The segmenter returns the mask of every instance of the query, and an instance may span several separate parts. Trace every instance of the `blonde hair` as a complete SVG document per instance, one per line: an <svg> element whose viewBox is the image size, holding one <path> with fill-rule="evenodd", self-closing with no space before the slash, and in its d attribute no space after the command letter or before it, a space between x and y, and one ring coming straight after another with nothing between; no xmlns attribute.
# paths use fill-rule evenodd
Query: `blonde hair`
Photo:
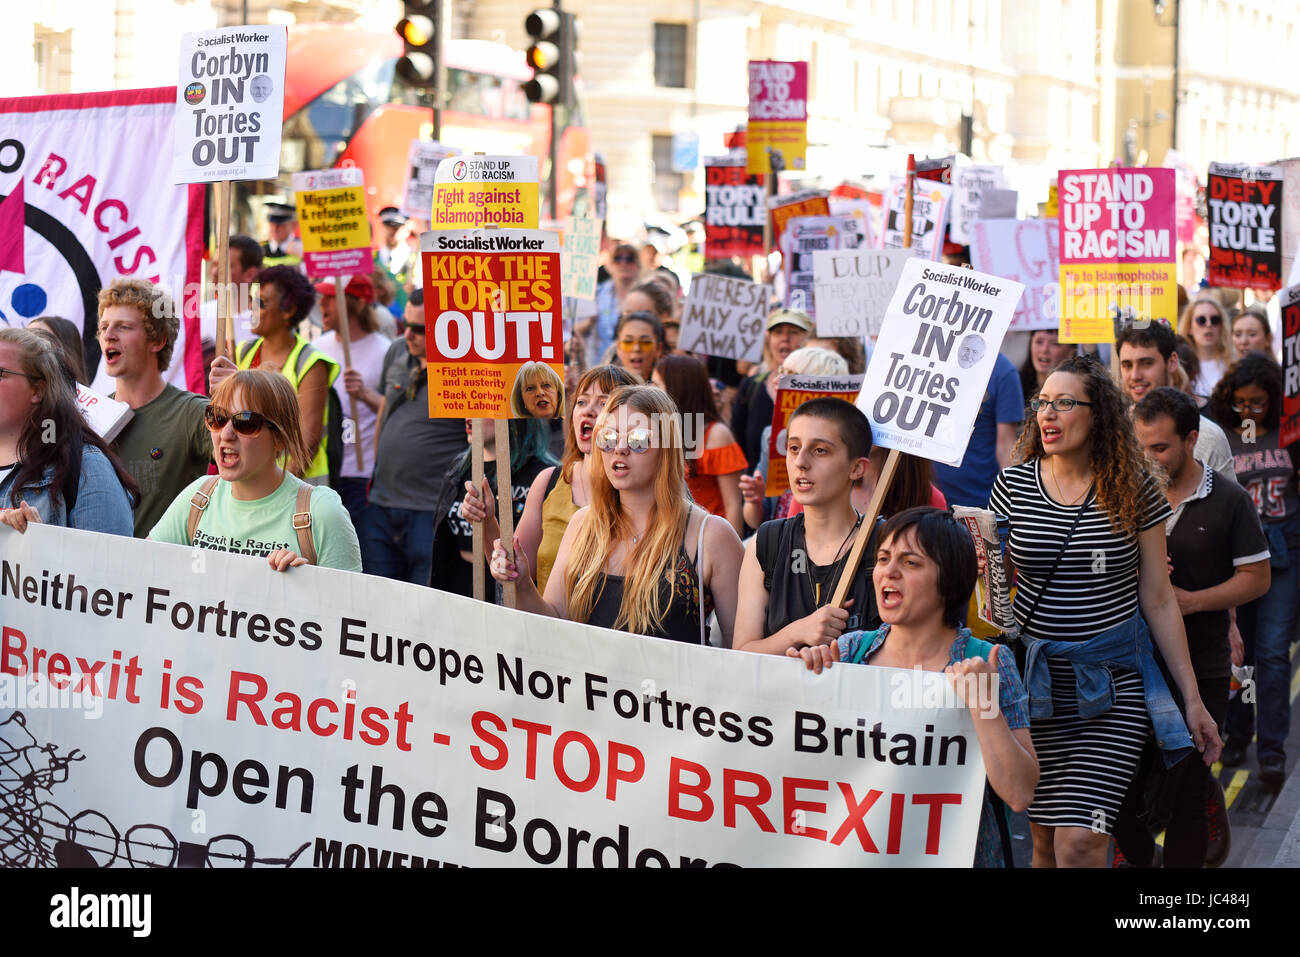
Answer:
<svg viewBox="0 0 1300 957"><path fill-rule="evenodd" d="M233 413L246 410L259 412L269 420L273 431L287 456L289 470L299 477L312 462L300 427L300 409L297 395L288 379L282 375L262 370L241 370L221 381L214 390L211 402ZM236 389L242 393L245 409L232 409L229 404Z"/></svg>
<svg viewBox="0 0 1300 957"><path fill-rule="evenodd" d="M802 347L791 352L782 364L788 373L793 374L816 376L841 376L850 374L847 359L837 353L820 347Z"/></svg>
<svg viewBox="0 0 1300 957"><path fill-rule="evenodd" d="M613 627L644 635L653 629L666 614L659 583L671 582L692 507L687 489L680 420L676 406L666 393L651 385L623 386L612 391L597 425L598 430L622 407L650 418L653 447L658 450L659 462L653 485L653 500L644 537L633 545L625 566L622 602ZM606 561L619 539L631 542L634 533L621 505L619 493L608 483L601 450L594 446L587 462L590 497L589 513L573 543L565 580L571 619L586 622L599 597Z"/></svg>
<svg viewBox="0 0 1300 957"><path fill-rule="evenodd" d="M1232 344L1231 333L1231 323L1227 310L1217 297L1209 293L1200 293L1184 309L1178 323L1178 334L1194 344L1196 343L1192 336L1196 307L1203 304L1213 305L1218 312L1220 317L1218 341L1214 347L1215 355L1226 366L1236 359Z"/></svg>
<svg viewBox="0 0 1300 957"><path fill-rule="evenodd" d="M539 361L531 361L521 365L517 374L510 398L511 418L533 418L523 400L523 391L526 386L538 380L549 382L555 387L557 407L549 418L559 418L564 416L565 392L563 380L549 365Z"/></svg>

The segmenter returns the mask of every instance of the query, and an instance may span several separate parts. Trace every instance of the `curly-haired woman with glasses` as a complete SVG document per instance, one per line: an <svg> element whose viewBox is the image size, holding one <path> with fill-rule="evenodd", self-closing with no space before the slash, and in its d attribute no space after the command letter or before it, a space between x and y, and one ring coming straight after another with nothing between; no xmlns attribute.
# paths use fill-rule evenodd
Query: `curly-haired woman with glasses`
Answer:
<svg viewBox="0 0 1300 957"><path fill-rule="evenodd" d="M1297 467L1300 463L1300 442L1282 446L1280 435L1284 372L1270 356L1254 351L1230 366L1210 396L1210 412L1228 436L1239 484L1251 495L1269 543L1271 574L1270 589L1260 598L1238 609L1238 624L1245 644L1247 664L1253 659L1256 669L1258 725L1257 753L1261 784L1279 789L1285 779L1285 744L1291 722L1290 645L1300 613L1300 494L1297 483ZM1228 709L1223 764L1232 767L1242 762L1256 722L1250 704L1234 698Z"/></svg>
<svg viewBox="0 0 1300 957"><path fill-rule="evenodd" d="M516 582L519 609L632 633L702 644L710 603L716 608L723 647L731 647L742 548L735 532L724 519L710 515L690 501L686 486L682 435L676 407L662 390L647 385L617 388L608 399L593 436L593 451L587 461L590 504L576 511L565 532L544 595L539 594L528 572L529 564L515 535L515 561L508 560L498 538L490 567L498 582Z"/></svg>
<svg viewBox="0 0 1300 957"><path fill-rule="evenodd" d="M243 370L229 375L217 386L205 413L218 475L200 478L179 494L149 535L152 540L269 558L270 567L279 571L307 563L357 572L362 568L356 532L338 494L330 488L310 485L292 474L306 462L309 453L299 423L297 395L286 377L262 370Z"/></svg>
<svg viewBox="0 0 1300 957"><path fill-rule="evenodd" d="M998 474L989 507L1010 518L1010 556L1019 577L1015 611L1026 653L1025 683L1031 694L1031 736L1042 770L1029 815L1033 832L1035 866L1104 867L1116 815L1152 727L1167 760L1216 760L1221 746L1216 727L1201 700L1190 662L1182 620L1168 574L1164 524L1171 511L1156 481L1148 474L1120 393L1104 367L1090 356L1068 357L1043 383L1013 457L1017 463ZM1153 637L1186 705L1185 722L1152 657ZM1189 754L1194 743L1203 756Z"/></svg>

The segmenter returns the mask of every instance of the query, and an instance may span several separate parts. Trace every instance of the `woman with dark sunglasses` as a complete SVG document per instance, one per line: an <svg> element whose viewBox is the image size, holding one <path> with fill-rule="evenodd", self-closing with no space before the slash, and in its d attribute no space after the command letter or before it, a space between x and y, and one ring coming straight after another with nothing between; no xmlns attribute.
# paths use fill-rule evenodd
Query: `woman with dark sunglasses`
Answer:
<svg viewBox="0 0 1300 957"><path fill-rule="evenodd" d="M1184 310L1179 322L1178 334L1193 344L1200 364L1199 374L1189 385L1190 393L1201 398L1208 397L1227 366L1234 359L1231 331L1223 307L1215 297L1208 293L1201 293Z"/></svg>
<svg viewBox="0 0 1300 957"><path fill-rule="evenodd" d="M1182 618L1169 576L1164 523L1172 512L1159 486L1147 472L1121 394L1105 367L1090 355L1066 358L1044 381L1009 466L997 476L988 507L1010 519L1009 555L1019 577L1014 609L1026 655L1025 684L1031 695L1031 738L1042 772L1029 810L1036 867L1104 867L1116 816L1152 728L1167 763L1202 759L1208 766L1218 757L1220 743L1215 723L1201 700L1189 656ZM1185 703L1185 723L1152 655L1153 638Z"/></svg>
<svg viewBox="0 0 1300 957"><path fill-rule="evenodd" d="M357 535L339 496L333 489L308 484L295 476L309 457L299 421L297 395L285 376L261 370L243 370L226 377L216 388L204 417L210 432L218 476L201 477L179 494L150 533L151 540L264 557L277 572L305 563L358 572L362 571Z"/></svg>
<svg viewBox="0 0 1300 957"><path fill-rule="evenodd" d="M0 328L0 521L23 533L30 521L130 537L133 532L132 508L139 498L139 488L111 450L83 419L76 401L75 380L58 344L45 336L26 329Z"/></svg>
<svg viewBox="0 0 1300 957"><path fill-rule="evenodd" d="M1230 767L1241 764L1258 722L1256 749L1262 786L1279 789L1285 779L1285 746L1291 722L1290 646L1300 614L1300 497L1296 471L1300 463L1300 441L1282 446L1280 433L1283 395L1283 370L1270 356L1254 351L1232 365L1215 386L1210 398L1210 413L1225 430L1233 454L1237 481L1251 495L1269 544L1271 580L1265 595L1237 609L1237 622L1245 647L1245 662L1255 665L1256 708L1236 697L1229 703L1223 764Z"/></svg>
<svg viewBox="0 0 1300 957"><path fill-rule="evenodd" d="M727 522L692 504L686 488L682 435L676 406L662 390L648 386L628 386L614 390L597 422L587 468L590 504L576 511L565 532L543 596L528 573L529 563L516 534L513 561L508 559L499 539L494 544L490 571L499 582L516 582L519 609L638 634L704 644L710 605L716 607L723 647L730 647L736 608L739 569L743 551L735 532Z"/></svg>

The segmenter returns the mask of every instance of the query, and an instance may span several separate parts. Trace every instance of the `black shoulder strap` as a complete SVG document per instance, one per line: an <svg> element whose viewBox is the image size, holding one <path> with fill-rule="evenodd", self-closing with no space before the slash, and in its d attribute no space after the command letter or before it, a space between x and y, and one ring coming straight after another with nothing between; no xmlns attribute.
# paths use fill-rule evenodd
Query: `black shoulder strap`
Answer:
<svg viewBox="0 0 1300 957"><path fill-rule="evenodd" d="M770 594L772 586L773 574L778 554L781 534L788 520L773 520L761 524L756 534L756 556L764 573L764 587Z"/></svg>
<svg viewBox="0 0 1300 957"><path fill-rule="evenodd" d="M1034 614L1052 578L1055 573L1086 508L1090 505L1094 497L1095 489L1095 484L1090 486L1083 502L1078 508L1065 540L1061 548L1057 553L1051 568L1034 600L1024 621L1019 630L1021 635L1027 633Z"/></svg>
<svg viewBox="0 0 1300 957"><path fill-rule="evenodd" d="M546 486L543 497L543 501L545 501L558 484L558 481L562 476L563 465L556 465L552 470L551 474Z"/></svg>

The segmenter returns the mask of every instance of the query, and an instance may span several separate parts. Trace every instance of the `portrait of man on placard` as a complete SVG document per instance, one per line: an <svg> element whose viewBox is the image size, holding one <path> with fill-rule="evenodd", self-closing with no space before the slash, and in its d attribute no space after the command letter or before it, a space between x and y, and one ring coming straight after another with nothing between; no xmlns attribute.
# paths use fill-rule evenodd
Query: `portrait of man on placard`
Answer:
<svg viewBox="0 0 1300 957"><path fill-rule="evenodd" d="M262 74L252 78L250 82L250 92L255 102L261 103L267 100L272 94L275 85L269 75Z"/></svg>
<svg viewBox="0 0 1300 957"><path fill-rule="evenodd" d="M970 334L963 338L958 345L958 364L963 369L970 369L980 362L986 351L986 345L982 337L977 334Z"/></svg>

